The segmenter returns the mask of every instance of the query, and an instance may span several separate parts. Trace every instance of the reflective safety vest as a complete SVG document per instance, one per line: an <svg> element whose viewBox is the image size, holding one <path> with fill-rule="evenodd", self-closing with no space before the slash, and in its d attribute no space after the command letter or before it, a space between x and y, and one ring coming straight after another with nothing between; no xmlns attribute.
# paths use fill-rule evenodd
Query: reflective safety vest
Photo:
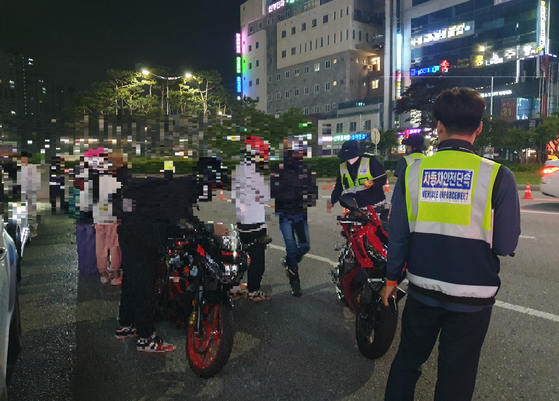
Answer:
<svg viewBox="0 0 559 401"><path fill-rule="evenodd" d="M354 193L368 189L365 185L365 181L369 181L373 179L372 175L370 171L370 162L368 157L361 157L360 165L359 165L357 177L355 183L352 179L348 170L347 165L347 160L340 164L340 171L341 179L343 190L342 195L348 193Z"/></svg>
<svg viewBox="0 0 559 401"><path fill-rule="evenodd" d="M498 268L491 252L492 236L492 196L495 180L500 167L499 164L468 152L452 150L445 150L411 165L406 169L406 204L410 232L412 236L418 236L421 251L417 250L410 253L407 276L411 283L420 288L437 291L454 297L491 298L495 295L499 287ZM423 253L434 252L435 256L425 257L432 266L428 266L420 261ZM440 249L444 237L445 249Z"/></svg>
<svg viewBox="0 0 559 401"><path fill-rule="evenodd" d="M413 164L415 161L420 160L426 157L423 153L415 152L408 155L403 156L407 163L407 165Z"/></svg>

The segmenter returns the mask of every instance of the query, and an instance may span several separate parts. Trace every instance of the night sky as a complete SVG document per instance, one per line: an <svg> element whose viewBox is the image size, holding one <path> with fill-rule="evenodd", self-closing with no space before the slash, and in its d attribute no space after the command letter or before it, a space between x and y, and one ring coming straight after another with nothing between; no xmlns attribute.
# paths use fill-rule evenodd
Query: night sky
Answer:
<svg viewBox="0 0 559 401"><path fill-rule="evenodd" d="M234 83L234 34L240 30L240 6L245 0L161 0L157 1L137 0L95 0L91 1L69 0L0 0L0 50L9 51L14 49L34 59L37 70L56 77L58 85L73 86L78 90L89 90L91 82L106 81L106 70L111 69L131 70L161 66L171 67L170 74L181 75L185 72L215 69L222 74L223 84Z"/></svg>

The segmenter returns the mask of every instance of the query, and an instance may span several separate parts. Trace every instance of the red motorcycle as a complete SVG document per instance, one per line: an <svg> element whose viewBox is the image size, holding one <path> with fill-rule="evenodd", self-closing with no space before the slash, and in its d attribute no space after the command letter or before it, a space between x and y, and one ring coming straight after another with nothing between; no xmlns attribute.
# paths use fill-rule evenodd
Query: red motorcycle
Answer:
<svg viewBox="0 0 559 401"><path fill-rule="evenodd" d="M406 295L399 287L395 298L390 299L389 307L385 307L381 298L380 293L386 282L386 272L388 241L388 236L381 223L379 216L381 209L385 207L384 203L363 209L359 208L355 199L350 193L340 197L340 203L349 213L336 217L342 227L342 236L346 243L335 248L340 251L338 265L331 273L338 297L348 307L356 313L356 338L359 349L363 356L370 359L376 359L382 357L389 349L393 341L397 327L398 315L397 303Z"/></svg>

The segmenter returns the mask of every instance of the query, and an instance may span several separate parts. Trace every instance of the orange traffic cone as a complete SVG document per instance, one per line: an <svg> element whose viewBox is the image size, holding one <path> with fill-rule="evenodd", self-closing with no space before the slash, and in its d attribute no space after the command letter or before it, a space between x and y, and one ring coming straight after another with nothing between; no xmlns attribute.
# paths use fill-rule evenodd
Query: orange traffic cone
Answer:
<svg viewBox="0 0 559 401"><path fill-rule="evenodd" d="M387 179L385 186L384 185L384 190L385 192L389 192L390 190L390 188L388 180Z"/></svg>
<svg viewBox="0 0 559 401"><path fill-rule="evenodd" d="M223 189L221 189L220 198L221 200L225 200L228 199L223 196Z"/></svg>
<svg viewBox="0 0 559 401"><path fill-rule="evenodd" d="M530 200L535 199L532 196L530 184L528 183L527 182L525 193L523 198L521 199L526 199Z"/></svg>

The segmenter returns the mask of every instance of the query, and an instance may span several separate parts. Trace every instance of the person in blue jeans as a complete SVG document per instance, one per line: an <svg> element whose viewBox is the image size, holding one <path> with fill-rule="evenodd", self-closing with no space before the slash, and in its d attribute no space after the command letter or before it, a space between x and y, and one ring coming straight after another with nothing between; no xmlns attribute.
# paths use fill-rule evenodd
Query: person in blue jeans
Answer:
<svg viewBox="0 0 559 401"><path fill-rule="evenodd" d="M310 241L307 218L307 207L315 206L318 195L318 188L316 184L316 176L302 160L306 149L305 144L290 137L284 145L286 149L282 163L271 168L270 182L271 188L271 197L275 199L275 208L286 249L286 256L283 262L290 283L292 295L298 297L302 295L298 267L303 257L310 249Z"/></svg>

